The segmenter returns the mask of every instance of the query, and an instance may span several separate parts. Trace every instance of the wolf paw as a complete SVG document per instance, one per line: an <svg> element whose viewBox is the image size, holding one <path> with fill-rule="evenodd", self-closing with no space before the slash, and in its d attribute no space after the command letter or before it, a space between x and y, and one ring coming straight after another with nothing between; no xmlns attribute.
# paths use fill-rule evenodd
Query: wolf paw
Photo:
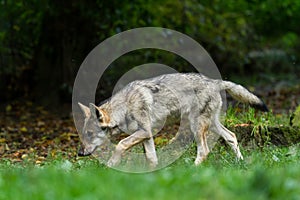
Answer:
<svg viewBox="0 0 300 200"><path fill-rule="evenodd" d="M205 157L200 157L196 158L196 160L194 162L195 165L197 166L201 164L205 159Z"/></svg>
<svg viewBox="0 0 300 200"><path fill-rule="evenodd" d="M112 157L111 157L107 163L108 168L109 167L113 167L116 166L120 163L121 159L121 158L114 156Z"/></svg>

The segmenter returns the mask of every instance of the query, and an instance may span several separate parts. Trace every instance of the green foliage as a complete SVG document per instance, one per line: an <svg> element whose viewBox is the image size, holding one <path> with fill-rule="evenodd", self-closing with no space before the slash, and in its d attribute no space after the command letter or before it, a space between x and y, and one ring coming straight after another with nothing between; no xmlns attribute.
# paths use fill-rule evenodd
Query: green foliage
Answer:
<svg viewBox="0 0 300 200"><path fill-rule="evenodd" d="M34 53L39 42L40 34L41 34L42 22L46 9L44 0L41 1L35 0L24 1L20 0L14 1L10 0L6 0L0 2L0 77L1 81L0 85L0 89L2 92L0 95L0 99L10 99L15 97L19 93L26 96L28 92L28 75L31 68L32 61L34 58Z"/></svg>
<svg viewBox="0 0 300 200"><path fill-rule="evenodd" d="M298 24L295 19L299 19L300 15L300 2L291 0L278 1L270 0L262 0L264 1L255 0L251 5L255 12L255 16L252 17L253 21L256 28L259 32L265 35L269 35L269 37L276 36L284 34L288 31L299 32ZM253 18L257 18L255 21Z"/></svg>
<svg viewBox="0 0 300 200"><path fill-rule="evenodd" d="M293 115L292 121L292 125L295 126L296 126L300 127L300 106L298 106L295 111Z"/></svg>
<svg viewBox="0 0 300 200"><path fill-rule="evenodd" d="M230 0L226 1L217 0L209 1L188 0L184 1L175 0L155 1L144 0L104 1L100 0L87 2L81 1L36 0L22 1L5 0L0 3L0 77L3 81L0 85L0 89L18 93L28 93L28 88L35 87L36 96L41 97L42 91L51 91L47 97L58 96L58 93L69 94L77 71L82 61L91 49L106 38L126 30L139 27L152 26L164 27L177 30L190 36L202 44L211 55L223 73L244 73L251 71L271 72L279 69L292 71L296 68L295 64L299 59L299 48L300 44L298 23L300 18L300 3L291 0L277 1L269 0L257 1ZM150 52L146 50L128 56L122 61L115 63L116 67L112 68L107 85L111 85L114 78L118 76L121 68L126 71L136 63L154 62L163 61L176 63L175 68L181 71L186 67L186 63L170 54L159 55L161 52ZM274 59L264 52L269 49L279 50L285 56ZM249 56L254 50L259 53L259 57L253 57Z"/></svg>
<svg viewBox="0 0 300 200"><path fill-rule="evenodd" d="M251 131L251 136L256 139L255 145L262 146L268 145L275 142L274 139L272 140L271 138L277 138L282 144L291 143L295 143L292 141L298 141L298 137L297 130L289 129L289 119L288 115L276 115L272 113L272 111L266 113L258 111L248 106L243 105L240 109L239 107L234 108L230 106L227 110L226 114L225 125L232 128L241 127L250 128L245 130L249 130L249 135ZM247 131L243 135L243 141L247 136Z"/></svg>
<svg viewBox="0 0 300 200"><path fill-rule="evenodd" d="M229 106L227 110L226 109L226 114L225 125L228 126L233 126L239 124L247 124L255 126L276 126L274 127L285 125L283 126L287 126L289 123L289 119L288 115L283 114L277 115L272 113L272 111L268 112L261 112L247 105L241 105L241 107L237 107Z"/></svg>
<svg viewBox="0 0 300 200"><path fill-rule="evenodd" d="M39 42L38 39L40 35L42 22L45 10L44 5L45 1L29 0L31 1L14 1L9 0L5 1L2 1L0 7L0 14L1 23L0 30L0 43L2 44L0 49L1 57L1 63L0 63L3 67L0 68L0 73L15 73L19 75L21 69L17 68L18 67L26 66L33 57L34 48L37 44Z"/></svg>
<svg viewBox="0 0 300 200"><path fill-rule="evenodd" d="M11 63L11 67L6 68L8 71L12 66L19 65L21 61L29 61L35 58L33 52L42 38L43 33L41 29L48 23L57 23L50 18L64 18L65 22L70 24L68 28L76 30L76 23L92 28L89 32L95 32L98 38L89 38L97 43L102 40L117 33L133 28L147 26L159 26L174 29L192 36L207 48L217 62L223 65L242 66L247 62L246 54L253 49L262 47L258 39L263 38L269 40L270 36L276 36L280 34L284 36L281 42L283 46L293 47L299 40L297 36L300 4L291 0L279 1L270 1L272 0L246 2L241 0L237 1L230 0L225 2L220 0L208 1L200 1L195 0L181 1L173 1L169 0L163 1L145 1L141 0L127 1L96 1L95 3L87 2L76 2L72 3L68 1L64 3L44 0L42 1L30 0L32 1L3 1L1 5L1 18L3 21L0 34L1 48L1 53L4 53L3 58L10 59L10 63L7 59L3 64ZM17 52L20 62L15 63L14 57L16 56L13 52ZM78 22L73 22L72 15L76 13ZM67 29L66 24L61 24L61 29ZM80 39L69 35L74 40ZM86 36L91 35L86 32Z"/></svg>

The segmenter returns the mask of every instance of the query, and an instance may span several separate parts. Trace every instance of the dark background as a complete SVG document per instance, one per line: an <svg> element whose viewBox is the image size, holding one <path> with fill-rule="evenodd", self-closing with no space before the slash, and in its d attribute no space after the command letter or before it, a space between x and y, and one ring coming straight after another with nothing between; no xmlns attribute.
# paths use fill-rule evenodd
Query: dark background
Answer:
<svg viewBox="0 0 300 200"><path fill-rule="evenodd" d="M299 83L300 31L300 1L288 0L250 0L246 1L238 0L163 0L113 0L107 1L101 0L89 1L67 0L31 0L23 1L2 0L0 6L0 103L6 107L16 101L21 102L28 101L35 105L42 105L49 109L58 108L64 105L70 105L74 80L77 72L84 59L93 48L107 38L116 34L133 28L153 26L169 28L184 33L199 42L211 55L221 72L223 78L232 80L248 86L252 86L263 95L277 87L291 87ZM114 62L101 81L98 93L98 101L102 100L110 96L112 88L122 73L137 65L150 62L163 62L179 71L184 71L189 68L184 61L169 53L156 50L141 50L128 54Z"/></svg>

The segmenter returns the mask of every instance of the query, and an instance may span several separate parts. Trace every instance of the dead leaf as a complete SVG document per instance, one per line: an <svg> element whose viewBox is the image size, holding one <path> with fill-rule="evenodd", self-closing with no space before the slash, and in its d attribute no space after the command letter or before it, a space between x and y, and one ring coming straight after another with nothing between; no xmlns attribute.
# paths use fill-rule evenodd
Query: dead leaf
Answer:
<svg viewBox="0 0 300 200"><path fill-rule="evenodd" d="M237 124L233 126L235 127L246 127L250 126L250 124L244 123L240 124Z"/></svg>
<svg viewBox="0 0 300 200"><path fill-rule="evenodd" d="M27 132L28 131L26 127L21 127L20 130L22 132Z"/></svg>

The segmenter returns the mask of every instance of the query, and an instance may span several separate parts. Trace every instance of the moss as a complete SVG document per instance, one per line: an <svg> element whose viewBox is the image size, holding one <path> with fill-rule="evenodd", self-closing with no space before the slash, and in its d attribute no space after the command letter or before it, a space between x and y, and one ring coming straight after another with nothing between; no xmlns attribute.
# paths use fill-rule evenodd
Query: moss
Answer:
<svg viewBox="0 0 300 200"><path fill-rule="evenodd" d="M300 104L296 109L293 115L291 120L291 124L294 126L300 127Z"/></svg>
<svg viewBox="0 0 300 200"><path fill-rule="evenodd" d="M299 143L300 141L300 131L299 127L284 127L286 128L282 128L283 133L284 131L285 138L287 138L288 142L291 143Z"/></svg>

